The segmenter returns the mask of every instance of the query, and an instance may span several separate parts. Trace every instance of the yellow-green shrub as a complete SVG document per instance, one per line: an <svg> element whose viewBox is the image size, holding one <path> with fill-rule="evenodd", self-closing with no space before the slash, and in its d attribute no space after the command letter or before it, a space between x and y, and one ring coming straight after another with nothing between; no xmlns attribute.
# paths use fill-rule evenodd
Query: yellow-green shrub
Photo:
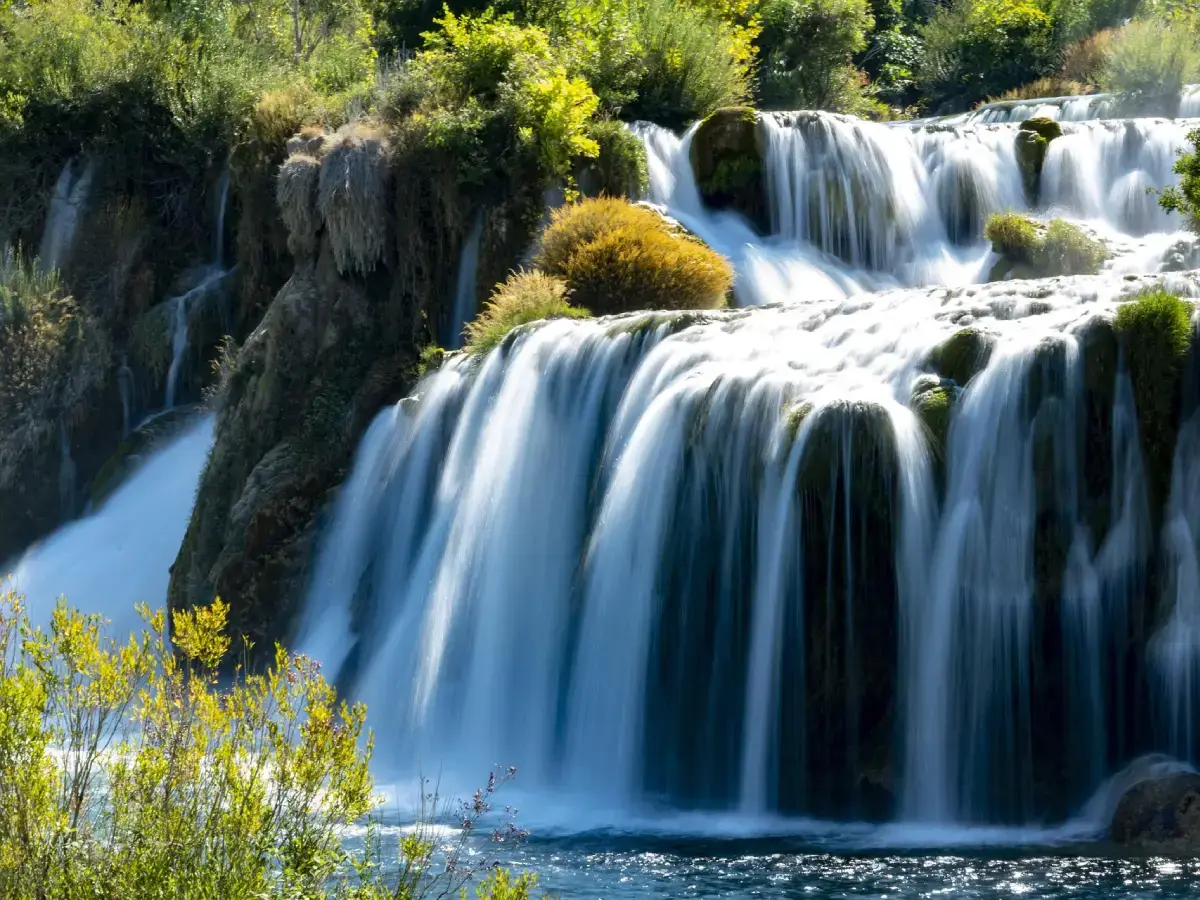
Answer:
<svg viewBox="0 0 1200 900"><path fill-rule="evenodd" d="M525 271L512 274L505 282L498 285L490 300L476 318L465 327L466 347L471 353L484 354L497 347L512 330L524 324L552 318L586 318L591 316L590 311L569 304L567 285L562 280L537 271Z"/></svg>
<svg viewBox="0 0 1200 900"><path fill-rule="evenodd" d="M564 279L574 300L599 315L642 309L713 309L724 305L733 282L733 271L728 261L698 240L666 222L657 212L622 200L602 198L564 207L556 212L542 238L536 264L546 272Z"/></svg>
<svg viewBox="0 0 1200 900"><path fill-rule="evenodd" d="M216 668L229 649L225 603L173 613L170 645L166 644L166 616L141 608L145 627L133 636L111 636L98 616L84 615L59 601L46 624L36 628L17 593L0 589L0 895L7 900L76 900L83 897L153 900L164 897L255 898L262 900L374 900L457 896L476 875L492 871L494 860L481 860L465 840L489 809L491 795L515 770L495 776L466 809L458 842L432 833L433 820L445 812L435 792L425 796L417 829L401 838L385 869L377 822L370 821L365 847L356 850L343 842L343 828L377 808L369 766L373 741L364 728L365 707L340 704L317 663L277 648L271 668L259 675L240 669L223 679ZM478 888L481 899L526 900L537 881L493 872Z"/></svg>
<svg viewBox="0 0 1200 900"><path fill-rule="evenodd" d="M992 244L993 249L1010 266L1024 267L1026 277L1047 277L1065 275L1095 274L1110 254L1104 244L1088 235L1079 227L1060 219L1055 219L1043 227L1028 217L1013 213L994 214L985 225L985 235Z"/></svg>
<svg viewBox="0 0 1200 900"><path fill-rule="evenodd" d="M1033 221L1027 217L1016 213L994 214L985 225L985 237L991 242L994 251L1014 262L1032 263L1041 242L1037 227Z"/></svg>

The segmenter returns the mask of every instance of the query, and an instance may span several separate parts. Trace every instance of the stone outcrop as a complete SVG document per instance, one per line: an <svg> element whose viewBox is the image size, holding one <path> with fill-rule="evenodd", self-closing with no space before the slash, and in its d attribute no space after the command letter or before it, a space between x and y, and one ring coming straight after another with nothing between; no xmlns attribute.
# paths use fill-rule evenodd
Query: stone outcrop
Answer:
<svg viewBox="0 0 1200 900"><path fill-rule="evenodd" d="M1200 852L1200 774L1180 772L1148 778L1139 782L1129 789L1120 800L1111 823L1110 836L1114 843L1160 852L1194 855Z"/></svg>
<svg viewBox="0 0 1200 900"><path fill-rule="evenodd" d="M717 111L704 120L693 137L691 148L691 161L701 195L706 204L715 209L728 209L743 214L763 235L770 231L770 216L763 168L762 141L758 124L758 113L750 108L736 107Z"/></svg>

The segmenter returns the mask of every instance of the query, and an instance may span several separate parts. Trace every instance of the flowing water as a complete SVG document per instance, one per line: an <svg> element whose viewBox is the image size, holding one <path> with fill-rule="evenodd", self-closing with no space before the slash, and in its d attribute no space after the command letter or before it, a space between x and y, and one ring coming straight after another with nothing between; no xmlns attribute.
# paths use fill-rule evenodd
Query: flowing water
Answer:
<svg viewBox="0 0 1200 900"><path fill-rule="evenodd" d="M68 261L83 212L89 199L95 166L91 159L81 162L73 157L64 166L57 181L47 214L39 254L40 266L47 271L63 267Z"/></svg>
<svg viewBox="0 0 1200 900"><path fill-rule="evenodd" d="M1145 198L1143 187L1165 185L1192 121L1105 118L1102 100L1044 102L1062 114L1066 135L1052 143L1035 208L1027 204L1008 114L886 126L820 113L769 114L760 121L772 232L764 238L739 216L704 208L689 162L691 136L638 125L649 155L651 202L734 261L738 309L704 314L653 313L533 326L483 360L456 355L369 427L318 543L307 604L293 642L371 709L378 774L406 783L418 768L461 795L497 764L518 764L522 818L535 837L500 856L539 869L547 887L564 896L732 895L1145 897L1190 895L1195 865L1116 855L1100 842L1120 793L1143 775L1196 763L1200 688L1200 416L1187 409L1163 512L1154 508L1130 375L1105 325L1121 302L1152 285L1200 298L1195 240ZM104 541L136 530L120 511L153 502L179 516L134 544L147 591L164 590L209 435L206 423L149 463L94 515L29 552L19 569L30 586L109 563ZM1008 208L1075 220L1108 243L1114 254L1097 276L983 284L995 260L981 233L988 214ZM967 327L987 335L971 351L983 371L968 382L941 345ZM1157 629L1144 660L1128 654L1130 629ZM459 300L475 280L469 240L459 269ZM177 504L149 500L151 477L179 492ZM1131 763L1149 750L1173 755Z"/></svg>

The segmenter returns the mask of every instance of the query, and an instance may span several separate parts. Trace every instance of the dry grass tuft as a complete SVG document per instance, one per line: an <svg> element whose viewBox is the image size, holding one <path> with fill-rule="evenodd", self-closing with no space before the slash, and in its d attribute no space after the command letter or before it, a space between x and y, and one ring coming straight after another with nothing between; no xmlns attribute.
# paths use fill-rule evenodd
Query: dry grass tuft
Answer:
<svg viewBox="0 0 1200 900"><path fill-rule="evenodd" d="M572 306L568 301L568 288L564 281L537 271L525 271L512 274L505 282L498 285L491 299L475 320L468 324L466 330L466 346L470 353L483 354L498 346L513 329L528 323L553 318L586 318L591 315L588 310Z"/></svg>
<svg viewBox="0 0 1200 900"><path fill-rule="evenodd" d="M276 200L284 223L288 230L288 247L293 256L299 257L314 254L317 244L316 237L322 223L317 211L318 192L321 164L315 157L304 154L289 156L280 169L276 187Z"/></svg>

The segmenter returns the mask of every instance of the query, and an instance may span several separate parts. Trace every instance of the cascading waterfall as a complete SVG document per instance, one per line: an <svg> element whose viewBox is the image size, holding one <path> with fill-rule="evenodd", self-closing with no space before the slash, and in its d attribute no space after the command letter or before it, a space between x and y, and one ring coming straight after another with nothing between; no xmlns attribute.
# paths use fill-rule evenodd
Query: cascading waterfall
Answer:
<svg viewBox="0 0 1200 900"><path fill-rule="evenodd" d="M86 159L80 167L78 159L71 158L64 166L56 183L46 218L39 253L40 266L44 270L58 269L65 265L73 246L81 215L89 199L95 166L92 160Z"/></svg>
<svg viewBox="0 0 1200 900"><path fill-rule="evenodd" d="M828 114L796 113L760 117L772 235L762 239L739 215L705 208L689 162L694 129L680 137L649 124L634 126L648 150L650 201L734 261L739 304L764 308L690 317L663 313L535 326L483 360L455 356L369 429L323 540L298 641L375 711L381 763L404 770L433 758L446 772L467 773L498 760L519 760L532 786L586 796L620 816L645 805L813 815L887 817L887 785L903 818L937 822L1022 822L1047 810L1045 779L1057 764L1074 773L1055 807L1064 816L1142 747L1133 718L1142 696L1129 680L1127 637L1133 606L1148 584L1151 521L1130 376L1118 364L1106 394L1087 356L1099 322L1148 281L1125 273L1157 268L1177 223L1139 200L1141 184L1165 184L1188 123L1135 120L1069 124L1042 173L1041 212L1090 223L1119 257L1102 276L980 285L993 259L981 231L991 212L1029 209L1010 125L960 122L880 125ZM967 326L985 331L990 355L970 385L929 377L934 347ZM932 388L954 412L942 444L914 398ZM1156 644L1164 681L1186 683L1174 624ZM1180 616L1186 621L1197 583L1194 545L1180 542ZM1171 290L1200 295L1194 276L1164 276ZM1176 721L1191 712L1190 696L1168 701ZM1046 647L1057 647L1054 672L1039 663Z"/></svg>
<svg viewBox="0 0 1200 900"><path fill-rule="evenodd" d="M1001 101L981 105L971 112L949 117L944 121L987 124L1006 123L1019 123L1031 118L1046 118L1066 122L1074 122L1122 117L1166 116L1174 102L1173 97L1151 97L1136 99L1108 93L1014 101ZM1176 115L1181 118L1200 117L1200 85L1186 85L1179 96Z"/></svg>
<svg viewBox="0 0 1200 900"><path fill-rule="evenodd" d="M189 346L191 318L200 305L212 302L221 303L225 282L230 271L224 264L225 224L230 183L229 167L227 162L218 179L216 230L214 239L213 262L190 274L193 286L164 302L171 304L171 359L166 378L164 409L170 410L175 406L186 352Z"/></svg>

